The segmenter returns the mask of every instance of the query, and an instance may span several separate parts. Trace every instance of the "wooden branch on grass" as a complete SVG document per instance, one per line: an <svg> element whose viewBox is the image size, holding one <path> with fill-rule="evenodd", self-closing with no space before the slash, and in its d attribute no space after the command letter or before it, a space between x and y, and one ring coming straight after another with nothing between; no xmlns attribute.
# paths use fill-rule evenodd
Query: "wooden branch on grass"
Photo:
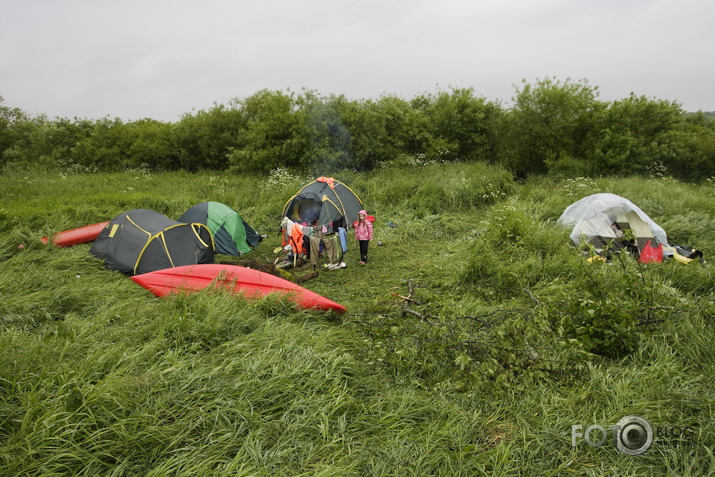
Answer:
<svg viewBox="0 0 715 477"><path fill-rule="evenodd" d="M523 291L534 301L537 306L541 305L541 302L533 295L529 289L525 288L523 288Z"/></svg>
<svg viewBox="0 0 715 477"><path fill-rule="evenodd" d="M416 304L420 304L422 303L409 297L407 297L400 295L396 293L391 293L391 295L395 296L404 300L408 302L411 302Z"/></svg>
<svg viewBox="0 0 715 477"><path fill-rule="evenodd" d="M478 317L468 316L464 316L463 318L465 319L472 320L481 324L485 327L487 328L491 328L494 324L483 319Z"/></svg>
<svg viewBox="0 0 715 477"><path fill-rule="evenodd" d="M663 319L653 319L649 317L645 317L647 319L643 319L644 317L641 317L641 319L637 324L636 322L636 326L641 326L660 323L663 323L667 320Z"/></svg>
<svg viewBox="0 0 715 477"><path fill-rule="evenodd" d="M425 322L431 326L436 326L436 324L430 321L429 318L437 318L433 316L420 313L405 306L401 310L403 316L409 314L419 318L421 322Z"/></svg>
<svg viewBox="0 0 715 477"><path fill-rule="evenodd" d="M317 277L318 275L319 277L319 273L317 270L306 275L301 276L295 279L295 283L300 284Z"/></svg>
<svg viewBox="0 0 715 477"><path fill-rule="evenodd" d="M408 280L408 292L409 292L407 296L400 295L396 293L391 294L395 296L404 300L404 305L400 308L402 316L404 316L408 314L419 318L421 322L425 322L431 326L437 326L429 319L436 319L437 317L419 312L409 308L409 303L414 303L420 305L421 303L413 298L415 287L412 279Z"/></svg>

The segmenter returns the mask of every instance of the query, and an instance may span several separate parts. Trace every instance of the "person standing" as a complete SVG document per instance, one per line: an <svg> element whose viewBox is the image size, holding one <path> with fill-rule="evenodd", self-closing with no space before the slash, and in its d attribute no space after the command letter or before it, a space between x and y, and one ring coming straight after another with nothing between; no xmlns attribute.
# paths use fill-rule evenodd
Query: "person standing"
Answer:
<svg viewBox="0 0 715 477"><path fill-rule="evenodd" d="M365 264L368 259L368 247L373 235L373 227L371 222L367 218L367 214L365 210L360 210L358 216L358 220L355 226L355 236L359 243L360 255L360 264Z"/></svg>

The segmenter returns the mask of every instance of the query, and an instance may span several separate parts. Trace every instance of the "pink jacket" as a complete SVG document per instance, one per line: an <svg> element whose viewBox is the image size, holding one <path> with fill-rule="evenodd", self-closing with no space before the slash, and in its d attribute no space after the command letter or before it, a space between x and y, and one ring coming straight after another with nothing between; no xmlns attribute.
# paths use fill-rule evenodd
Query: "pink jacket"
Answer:
<svg viewBox="0 0 715 477"><path fill-rule="evenodd" d="M373 227L369 220L365 219L361 221L358 221L355 230L355 236L357 240L372 240L373 232Z"/></svg>

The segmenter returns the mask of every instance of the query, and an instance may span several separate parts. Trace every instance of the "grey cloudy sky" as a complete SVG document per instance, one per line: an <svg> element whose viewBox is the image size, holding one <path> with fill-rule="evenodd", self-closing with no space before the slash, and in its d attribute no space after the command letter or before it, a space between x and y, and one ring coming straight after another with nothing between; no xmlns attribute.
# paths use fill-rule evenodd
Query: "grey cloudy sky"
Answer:
<svg viewBox="0 0 715 477"><path fill-rule="evenodd" d="M715 111L715 0L206 0L0 0L0 94L8 105L35 114L71 118L117 117L128 121L145 118L176 122L181 115L249 96L262 89L297 91L305 87L322 95L344 94L351 99L376 99L385 94L395 94L406 99L455 87L473 87L475 95L508 105L522 79L534 84L540 78L587 80L599 89L601 101L626 98L630 93L679 102L687 111Z"/></svg>

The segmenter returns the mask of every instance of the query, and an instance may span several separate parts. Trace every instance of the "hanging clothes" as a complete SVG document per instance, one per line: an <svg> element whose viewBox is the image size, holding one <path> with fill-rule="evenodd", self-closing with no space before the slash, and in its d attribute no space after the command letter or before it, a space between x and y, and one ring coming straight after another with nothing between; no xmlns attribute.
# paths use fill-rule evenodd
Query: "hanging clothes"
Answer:
<svg viewBox="0 0 715 477"><path fill-rule="evenodd" d="M303 240L303 233L301 224L294 223L291 232L290 243L295 253L300 254L304 253Z"/></svg>
<svg viewBox="0 0 715 477"><path fill-rule="evenodd" d="M294 224L295 223L286 217L282 220L280 229L281 233L281 246L284 247L292 243L290 238L292 231Z"/></svg>
<svg viewBox="0 0 715 477"><path fill-rule="evenodd" d="M347 244L347 232L345 228L341 227L338 230L338 235L340 243L343 253L347 253L348 249Z"/></svg>
<svg viewBox="0 0 715 477"><path fill-rule="evenodd" d="M318 256L319 256L321 243L323 245L327 256L330 263L334 263L337 262L337 244L334 236L328 237L310 237L310 265L316 265Z"/></svg>

